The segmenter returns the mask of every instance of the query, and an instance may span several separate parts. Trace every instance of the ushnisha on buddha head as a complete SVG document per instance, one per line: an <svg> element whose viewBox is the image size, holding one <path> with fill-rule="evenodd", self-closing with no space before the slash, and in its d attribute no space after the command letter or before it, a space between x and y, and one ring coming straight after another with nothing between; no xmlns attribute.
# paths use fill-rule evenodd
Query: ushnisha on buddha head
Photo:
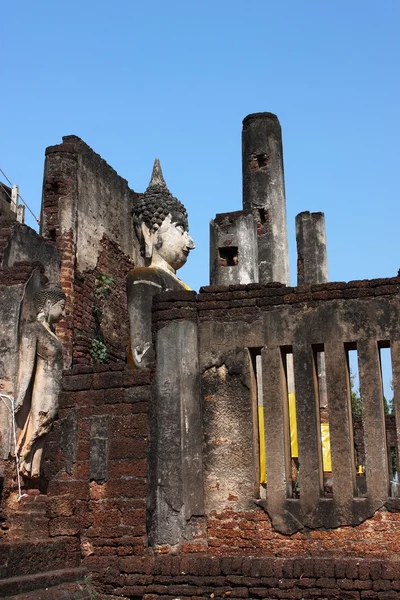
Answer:
<svg viewBox="0 0 400 600"><path fill-rule="evenodd" d="M133 216L136 232L141 244L141 253L145 260L146 266L157 267L174 273L186 263L190 251L196 247L188 231L188 222L187 211L181 202L173 196L166 186L158 158L154 164L151 180L148 187L133 209Z"/></svg>

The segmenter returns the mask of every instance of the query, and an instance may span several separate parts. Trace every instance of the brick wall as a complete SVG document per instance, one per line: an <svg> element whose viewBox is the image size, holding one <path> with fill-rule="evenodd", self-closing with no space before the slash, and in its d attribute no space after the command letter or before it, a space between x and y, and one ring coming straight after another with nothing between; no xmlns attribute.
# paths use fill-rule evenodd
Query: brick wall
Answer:
<svg viewBox="0 0 400 600"><path fill-rule="evenodd" d="M126 363L129 340L129 325L126 294L126 275L133 266L131 259L122 252L116 243L105 237L101 241L101 252L95 269L81 273L76 271L74 284L75 290L75 300L73 318L73 365L84 364L89 365L96 361L94 357L96 348L94 340L98 340L105 344L106 357L102 362L108 365L115 363ZM108 285L101 285L104 278L112 280Z"/></svg>
<svg viewBox="0 0 400 600"><path fill-rule="evenodd" d="M145 546L145 506L147 473L146 466L148 425L147 420L150 372L144 371L133 373L120 368L109 372L105 367L95 370L80 366L65 374L60 403L60 417L49 439L45 473L50 480L47 493L50 500L49 517L49 530L51 537L80 534L83 556L96 552L104 555L111 554L142 553ZM103 421L106 425L103 450L100 446L94 425Z"/></svg>
<svg viewBox="0 0 400 600"><path fill-rule="evenodd" d="M45 460L45 474L49 482L44 496L46 505L46 522L41 523L42 530L51 540L79 541L83 565L93 573L103 587L104 592L140 596L140 592L158 595L153 585L171 585L171 594L177 594L174 585L197 585L180 578L176 566L166 574L162 584L157 577L158 560L147 547L146 530L146 504L148 412L151 371L131 372L117 366L111 371L106 367L92 368L81 366L65 373L60 403L60 419L56 422L48 442ZM203 565L204 571L198 575L206 575L206 565L226 564L226 556L238 556L238 560L229 564L242 564L245 556L284 557L330 556L336 560L342 557L391 558L400 552L398 533L400 514L383 511L356 527L344 527L336 529L299 532L291 536L281 535L272 526L269 517L261 508L254 505L254 510L212 512L199 521L197 537L181 544L180 553L190 555L194 552L220 558L187 558L191 564ZM92 425L96 418L107 417L107 457L102 481L96 481L91 470L99 471L90 455L94 442ZM218 575L223 583L198 584L199 588L216 586L215 595L235 588L222 571ZM10 538L20 539L14 512L10 516ZM284 589L297 590L293 597L298 597L300 587L291 580ZM255 583L250 586L271 587L270 594L275 594L271 581L267 584ZM147 581L150 588L132 589L141 581ZM172 549L166 546L157 548L157 553L170 553ZM309 583L310 588L320 589L320 582ZM339 582L331 582L333 589L342 589ZM32 499L28 497L26 505L32 505ZM31 528L37 532L38 521ZM169 558L159 564L169 565ZM364 588L355 586L357 594ZM242 592L252 597L253 591ZM264 558L265 565L273 559ZM23 524L23 536L28 533ZM148 559L138 559L147 555Z"/></svg>
<svg viewBox="0 0 400 600"><path fill-rule="evenodd" d="M220 512L212 511L207 520L208 552L218 555L225 554L262 554L282 557L307 556L325 556L330 555L335 558L357 556L383 558L390 558L399 554L400 550L400 544L397 533L400 525L400 516L398 512L393 513L386 510L376 512L372 519L368 519L356 527L341 527L330 530L301 531L291 536L285 536L277 532L272 526L269 517L261 509L240 512L228 510Z"/></svg>
<svg viewBox="0 0 400 600"><path fill-rule="evenodd" d="M158 296L154 304L154 321L158 327L162 327L164 321L189 318L196 319L198 314L199 321L218 319L228 322L244 319L250 323L261 315L262 311L271 310L282 305L297 305L311 307L317 306L324 301L345 299L359 299L384 296L394 296L400 292L400 277L367 280L358 280L347 282L329 282L324 284L306 285L295 287L289 287L279 283L262 284L232 285L228 288L224 286L205 286L200 289L200 293L190 292L166 292Z"/></svg>
<svg viewBox="0 0 400 600"><path fill-rule="evenodd" d="M47 148L44 178L41 220L41 233L46 239L55 242L60 254L60 280L67 297L65 319L56 327L57 334L63 344L66 368L76 364L91 364L92 358L90 351L94 337L104 342L108 349L105 363L126 362L127 340L127 315L125 295L125 280L127 271L141 261L130 215L138 194L129 188L126 180L121 177L97 154L77 136L65 136L62 144ZM95 282L100 274L113 278L112 297L115 302L112 312L106 302L99 303L99 297L94 298ZM97 321L93 314L93 307L97 307ZM97 323L102 309L102 323Z"/></svg>
<svg viewBox="0 0 400 600"><path fill-rule="evenodd" d="M37 262L20 262L15 264L12 268L7 268L0 270L0 285L16 285L23 284L27 282L34 269L39 268L42 274L44 274L44 269L42 264Z"/></svg>
<svg viewBox="0 0 400 600"><path fill-rule="evenodd" d="M46 159L40 222L41 226L41 233L46 239L54 242L60 254L60 284L66 295L66 314L62 322L57 325L57 335L63 345L66 363L70 364L72 353L73 314L74 300L74 276L76 245L75 217L78 192L77 171L77 157L74 144L64 144L48 149Z"/></svg>
<svg viewBox="0 0 400 600"><path fill-rule="evenodd" d="M366 559L340 559L334 560L319 558L278 559L274 557L246 557L186 555L188 556L124 557L111 560L103 560L104 570L100 580L106 598L143 598L143 600L204 598L232 600L242 598L295 599L310 598L333 599L355 599L394 600L400 597L400 572L397 562Z"/></svg>
<svg viewBox="0 0 400 600"><path fill-rule="evenodd" d="M396 561L400 553L398 537L400 513L383 508L358 526L300 531L291 535L283 535L274 529L266 512L258 505L246 510L214 510L199 518L197 532L178 549L166 546L152 550L147 547L146 523L148 412L152 371L129 371L123 362L123 343L115 343L110 363L105 365L87 365L88 349L80 350L76 339L76 366L64 373L59 416L48 439L43 481L31 489L17 508L15 500L16 487L10 470L4 498L5 507L3 529L15 553L24 539L31 557L40 540L46 539L49 546L40 541L39 556L48 556L53 544L62 554L63 568L74 569L79 564L93 573L93 581L104 598L143 598L147 600L200 597L223 598L374 598L382 600L400 598L400 570ZM193 292L165 293L154 302L155 329L175 319L212 320L236 320L253 321L261 311L294 304L317 306L333 298L367 298L399 294L400 278L328 284L298 289L275 285L234 286L229 291L214 286L203 288L199 295ZM103 298L105 313L115 305L120 316L125 309L123 291L125 272L130 266L129 259L120 263L120 250L110 240L103 238L104 248L96 271L75 279L75 332L91 332L96 277L108 267L115 278L115 289ZM87 598L76 582L69 592L71 598ZM60 583L59 597L67 597L65 583ZM48 600L43 591L28 598ZM19 600L30 591L23 585Z"/></svg>
<svg viewBox="0 0 400 600"><path fill-rule="evenodd" d="M73 577L68 570L79 568L83 558L81 571L75 573L75 580L87 572L86 563L90 557L106 557L144 554L146 547L146 503L148 411L150 371L133 372L115 364L113 371L102 365L96 369L80 366L65 372L60 400L59 418L55 423L47 441L42 478L38 481L26 482L25 495L18 504L15 468L11 461L7 464L6 485L3 491L3 530L7 545L2 551L7 569L1 575L13 584L13 577L18 573L25 578L21 584L23 591L35 590L40 583L39 573L62 569L61 582ZM86 598L83 591L70 590L71 596L67 596L68 587L60 586L59 594L48 598ZM22 548L32 568L18 571L18 563L13 556L23 560ZM106 436L98 438L98 422L106 425ZM31 597L37 600L47 598L41 588ZM4 593L11 593L12 587L5 587ZM58 583L55 574L52 584ZM14 563L16 571L10 568Z"/></svg>

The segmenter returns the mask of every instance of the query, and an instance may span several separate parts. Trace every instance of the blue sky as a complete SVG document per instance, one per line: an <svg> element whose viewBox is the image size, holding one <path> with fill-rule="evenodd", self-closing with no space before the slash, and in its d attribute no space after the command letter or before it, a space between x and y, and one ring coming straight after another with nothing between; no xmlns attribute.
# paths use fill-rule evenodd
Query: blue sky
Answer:
<svg viewBox="0 0 400 600"><path fill-rule="evenodd" d="M241 122L247 114L260 111L274 111L279 117L283 132L291 275L292 283L296 282L294 215L305 210L326 212L329 269L331 281L396 275L400 265L398 248L399 226L398 141L400 137L399 100L399 47L400 3L396 0L302 0L279 0L254 3L234 0L156 0L152 2L87 0L63 2L22 0L1 6L2 32L0 43L2 75L0 165L35 213L39 214L45 146L60 143L62 135L75 134L82 138L139 191L146 189L155 156L160 158L169 189L187 206L192 234L198 246L180 274L195 290L208 282L209 258L209 221L217 213L241 209Z"/></svg>

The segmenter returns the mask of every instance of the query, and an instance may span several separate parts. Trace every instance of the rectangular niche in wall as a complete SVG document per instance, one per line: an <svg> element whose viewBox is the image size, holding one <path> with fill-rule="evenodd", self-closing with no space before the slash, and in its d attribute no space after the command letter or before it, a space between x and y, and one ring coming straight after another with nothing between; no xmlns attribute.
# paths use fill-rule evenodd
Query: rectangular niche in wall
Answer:
<svg viewBox="0 0 400 600"><path fill-rule="evenodd" d="M225 247L219 247L218 252L219 250L219 262L220 266L228 267L233 266L237 266L238 262L238 246L227 246Z"/></svg>

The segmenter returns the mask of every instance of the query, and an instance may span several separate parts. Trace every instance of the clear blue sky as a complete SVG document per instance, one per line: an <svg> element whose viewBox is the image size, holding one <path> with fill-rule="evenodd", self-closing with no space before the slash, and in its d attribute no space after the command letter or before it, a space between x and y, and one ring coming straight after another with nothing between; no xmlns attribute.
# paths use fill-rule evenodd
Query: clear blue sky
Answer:
<svg viewBox="0 0 400 600"><path fill-rule="evenodd" d="M60 143L62 135L75 134L82 138L126 179L135 191L143 191L148 183L154 158L159 156L169 188L188 208L192 234L198 246L180 275L195 289L208 282L209 221L217 213L241 209L241 122L249 112L272 111L280 117L283 135L292 284L296 281L294 218L302 210L326 212L330 280L345 280L395 275L400 267L399 242L399 157L400 121L399 47L400 3L396 0L281 0L254 2L231 0L157 0L152 2L87 0L20 2L2 4L1 71L2 76L0 166L14 183L20 184L20 192L35 213L39 214L45 146Z"/></svg>

